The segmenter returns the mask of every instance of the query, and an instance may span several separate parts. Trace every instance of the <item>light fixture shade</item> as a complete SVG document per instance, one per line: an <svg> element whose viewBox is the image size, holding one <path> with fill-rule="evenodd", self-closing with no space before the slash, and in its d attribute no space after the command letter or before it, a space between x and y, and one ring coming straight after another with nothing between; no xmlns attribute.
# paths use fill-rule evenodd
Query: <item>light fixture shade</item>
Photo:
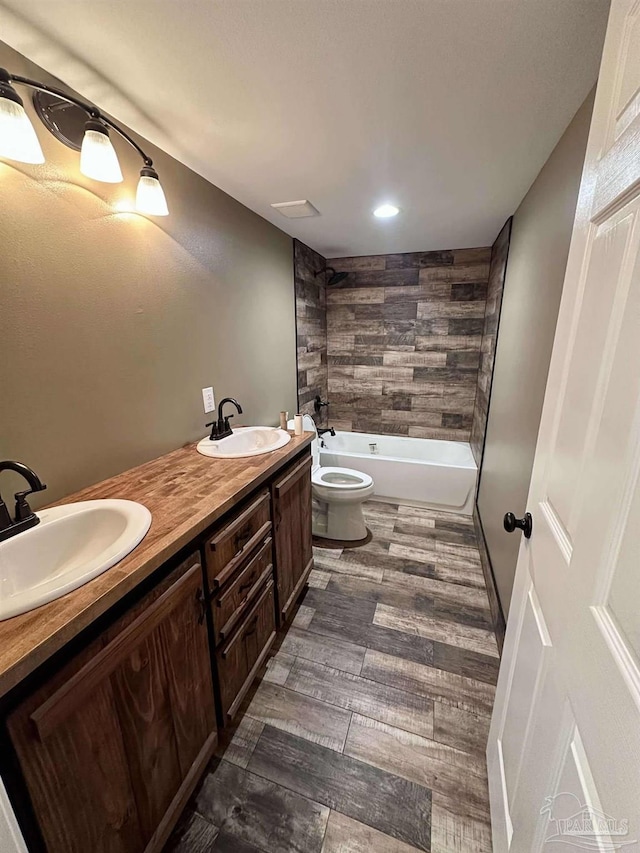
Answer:
<svg viewBox="0 0 640 853"><path fill-rule="evenodd" d="M146 167L141 170L136 196L136 210L141 213L156 216L165 216L169 214L165 195L155 170L150 167Z"/></svg>
<svg viewBox="0 0 640 853"><path fill-rule="evenodd" d="M45 160L36 132L19 99L8 98L0 88L0 157L16 161L33 164L43 164Z"/></svg>
<svg viewBox="0 0 640 853"><path fill-rule="evenodd" d="M100 121L91 120L86 123L80 157L80 170L85 176L102 182L113 183L123 182L123 176L117 156L108 134L107 128Z"/></svg>

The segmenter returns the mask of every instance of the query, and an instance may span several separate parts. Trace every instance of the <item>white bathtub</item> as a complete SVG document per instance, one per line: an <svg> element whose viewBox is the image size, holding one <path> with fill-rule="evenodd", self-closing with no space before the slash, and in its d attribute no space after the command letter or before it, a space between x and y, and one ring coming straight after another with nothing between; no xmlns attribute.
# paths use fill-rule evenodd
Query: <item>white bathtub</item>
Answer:
<svg viewBox="0 0 640 853"><path fill-rule="evenodd" d="M370 475L374 481L376 498L427 505L447 511L472 515L477 468L468 443L348 432L336 432L335 438L328 433L322 436L320 460L322 466L335 466L355 469Z"/></svg>

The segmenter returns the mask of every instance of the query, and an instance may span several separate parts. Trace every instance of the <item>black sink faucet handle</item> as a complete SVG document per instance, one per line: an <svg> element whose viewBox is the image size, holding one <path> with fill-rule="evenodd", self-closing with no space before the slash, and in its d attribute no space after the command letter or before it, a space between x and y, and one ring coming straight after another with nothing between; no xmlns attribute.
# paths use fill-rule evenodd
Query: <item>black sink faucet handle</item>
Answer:
<svg viewBox="0 0 640 853"><path fill-rule="evenodd" d="M22 463L9 460L0 461L0 472L10 470L21 475L27 482L30 487L26 490L20 491L15 494L15 518L13 522L0 495L0 541L36 525L40 520L31 509L26 499L32 493L45 490L46 487L34 471Z"/></svg>

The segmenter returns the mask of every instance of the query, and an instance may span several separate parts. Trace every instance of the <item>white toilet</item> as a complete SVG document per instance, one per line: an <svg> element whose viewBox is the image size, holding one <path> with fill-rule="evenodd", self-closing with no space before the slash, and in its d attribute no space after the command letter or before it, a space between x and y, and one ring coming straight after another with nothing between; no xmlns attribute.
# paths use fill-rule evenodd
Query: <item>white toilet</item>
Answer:
<svg viewBox="0 0 640 853"><path fill-rule="evenodd" d="M367 535L361 504L374 493L374 480L367 474L351 469L336 467L320 467L320 447L315 422L308 414L303 417L303 429L316 434L312 445L313 535L333 540L354 541L365 539Z"/></svg>

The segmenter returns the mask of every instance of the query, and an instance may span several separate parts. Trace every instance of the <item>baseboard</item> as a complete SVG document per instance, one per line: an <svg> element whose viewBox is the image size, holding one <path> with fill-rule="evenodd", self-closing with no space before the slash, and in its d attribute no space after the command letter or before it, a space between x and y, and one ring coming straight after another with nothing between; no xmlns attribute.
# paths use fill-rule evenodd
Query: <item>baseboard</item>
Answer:
<svg viewBox="0 0 640 853"><path fill-rule="evenodd" d="M501 605L499 599L492 566L481 521L476 503L474 503L473 518L485 583L488 595L492 620L499 651L502 653L506 624Z"/></svg>

